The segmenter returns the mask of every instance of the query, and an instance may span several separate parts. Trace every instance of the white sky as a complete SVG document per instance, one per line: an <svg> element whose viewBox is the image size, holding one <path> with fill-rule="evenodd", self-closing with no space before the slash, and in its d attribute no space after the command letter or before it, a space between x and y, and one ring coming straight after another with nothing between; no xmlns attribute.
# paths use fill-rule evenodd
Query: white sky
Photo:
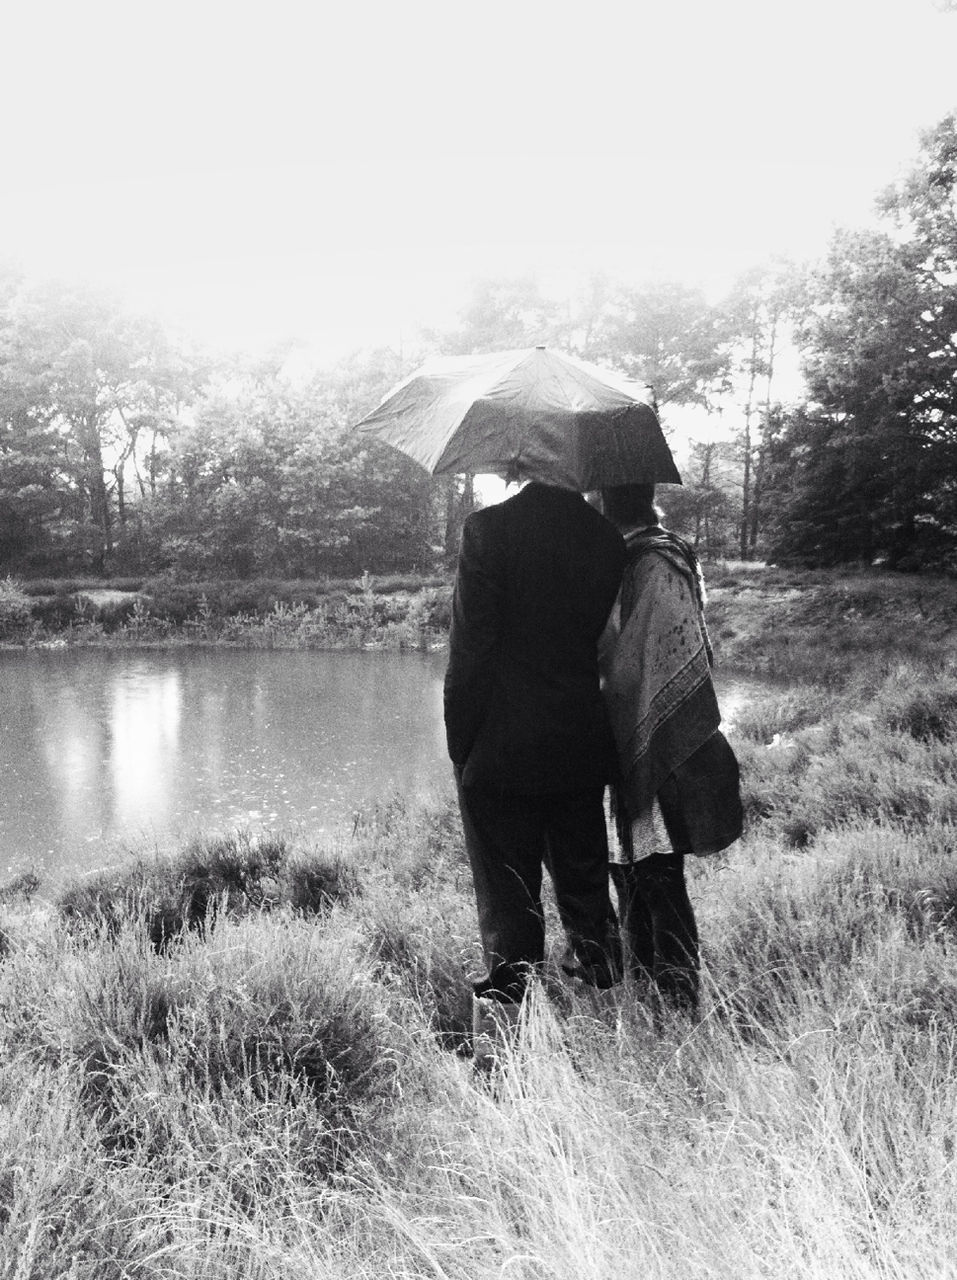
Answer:
<svg viewBox="0 0 957 1280"><path fill-rule="evenodd" d="M475 278L538 271L545 282L566 288L595 268L636 282L658 274L721 290L737 271L777 251L804 258L822 251L833 225L864 223L876 193L916 155L918 134L957 105L957 13L942 14L931 0L578 0L483 0L482 4L310 0L310 4L170 2L52 4L34 0L7 7L0 100L0 256L30 273L99 281L205 342L253 347L295 337L333 355L357 345L410 343L418 327L452 323Z"/></svg>

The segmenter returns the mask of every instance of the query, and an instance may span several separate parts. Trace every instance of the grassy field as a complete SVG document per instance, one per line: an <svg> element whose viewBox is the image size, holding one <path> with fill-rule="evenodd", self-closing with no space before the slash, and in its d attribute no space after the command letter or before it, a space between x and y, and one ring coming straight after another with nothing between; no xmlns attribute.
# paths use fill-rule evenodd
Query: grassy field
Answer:
<svg viewBox="0 0 957 1280"><path fill-rule="evenodd" d="M45 904L29 879L5 888L0 918L0 1274L22 1280L202 1277L291 1280L421 1277L496 1280L944 1278L957 1275L957 631L954 584L887 577L835 578L738 571L711 575L710 622L720 662L782 680L737 718L732 737L743 767L747 836L726 855L691 866L706 963L703 1018L655 1029L627 987L599 1007L550 969L534 993L508 1072L495 1096L473 1079L467 1054L470 977L478 965L473 908L456 812L388 803L353 834L319 849L233 835L71 885Z"/></svg>

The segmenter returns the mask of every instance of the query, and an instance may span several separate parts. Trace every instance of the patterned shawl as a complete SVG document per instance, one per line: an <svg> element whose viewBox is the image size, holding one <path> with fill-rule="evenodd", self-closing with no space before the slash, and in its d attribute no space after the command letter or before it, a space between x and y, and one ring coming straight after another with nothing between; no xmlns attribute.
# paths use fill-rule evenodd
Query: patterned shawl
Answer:
<svg viewBox="0 0 957 1280"><path fill-rule="evenodd" d="M718 730L720 715L711 677L712 651L704 620L704 593L699 564L691 547L675 534L656 526L627 533L625 540L629 555L620 595L620 633L608 664L604 692L617 746L621 770L620 789L629 813L634 816L648 809L665 779L683 764Z"/></svg>

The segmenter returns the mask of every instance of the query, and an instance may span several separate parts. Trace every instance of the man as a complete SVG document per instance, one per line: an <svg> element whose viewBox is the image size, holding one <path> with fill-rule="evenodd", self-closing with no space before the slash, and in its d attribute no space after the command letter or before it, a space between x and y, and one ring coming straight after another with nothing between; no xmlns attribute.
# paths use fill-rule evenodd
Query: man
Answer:
<svg viewBox="0 0 957 1280"><path fill-rule="evenodd" d="M543 863L552 877L559 911L582 977L594 986L609 987L619 977L608 946L611 915L603 791L614 770L614 745L600 691L597 644L617 593L626 557L622 535L575 491L532 482L507 501L471 514L464 527L455 587L445 697L445 720L449 753L455 768L467 850L472 870L487 976L476 985L476 1029L492 1001L512 1014L522 998L530 970L544 961L545 930L540 893Z"/></svg>

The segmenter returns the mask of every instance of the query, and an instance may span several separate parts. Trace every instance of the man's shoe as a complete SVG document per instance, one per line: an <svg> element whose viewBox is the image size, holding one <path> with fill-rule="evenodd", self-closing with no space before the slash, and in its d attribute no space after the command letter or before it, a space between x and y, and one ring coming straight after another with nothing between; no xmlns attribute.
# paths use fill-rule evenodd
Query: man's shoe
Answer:
<svg viewBox="0 0 957 1280"><path fill-rule="evenodd" d="M472 1005L473 1023L472 1043L473 1047L473 1063L476 1071L484 1075L490 1075L502 1069L510 1053L516 1037L521 1008L521 1003L497 1000L488 996L473 995Z"/></svg>

